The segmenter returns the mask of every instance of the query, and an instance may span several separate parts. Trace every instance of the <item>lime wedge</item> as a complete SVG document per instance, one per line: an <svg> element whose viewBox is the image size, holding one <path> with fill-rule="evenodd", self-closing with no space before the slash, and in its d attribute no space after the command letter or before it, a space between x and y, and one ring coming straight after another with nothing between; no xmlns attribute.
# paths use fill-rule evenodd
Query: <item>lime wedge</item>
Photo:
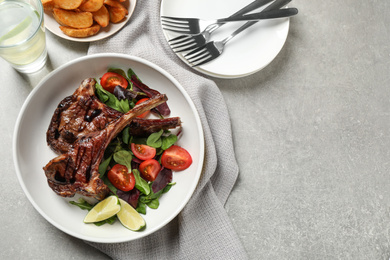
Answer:
<svg viewBox="0 0 390 260"><path fill-rule="evenodd" d="M24 20L17 25L8 32L2 36L0 38L0 43L4 45L8 45L17 43L27 38L30 32L29 31L30 27L32 23L32 18L28 15Z"/></svg>
<svg viewBox="0 0 390 260"><path fill-rule="evenodd" d="M120 206L121 204L121 209L117 214L118 219L119 219L123 226L133 231L138 231L147 225L145 221L139 213L131 206L125 201L119 198Z"/></svg>
<svg viewBox="0 0 390 260"><path fill-rule="evenodd" d="M119 205L118 197L114 196L110 196L108 197L97 204L91 209L84 219L84 223L92 223L101 221L109 218L113 216L119 212L121 208L120 203Z"/></svg>

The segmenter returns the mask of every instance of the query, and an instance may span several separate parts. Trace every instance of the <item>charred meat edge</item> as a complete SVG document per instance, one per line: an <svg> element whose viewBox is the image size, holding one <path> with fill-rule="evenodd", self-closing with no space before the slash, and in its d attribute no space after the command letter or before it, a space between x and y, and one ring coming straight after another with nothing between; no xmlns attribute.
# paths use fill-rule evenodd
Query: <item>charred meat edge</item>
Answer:
<svg viewBox="0 0 390 260"><path fill-rule="evenodd" d="M108 194L109 190L99 176L98 168L103 158L104 152L110 142L119 133L137 116L167 101L166 95L160 94L136 106L128 112L117 119L109 123L104 129L90 133L78 139L72 148L66 153L60 155L52 160L43 168L50 186L54 192L63 197L72 197L77 193L86 196L93 197L101 201Z"/></svg>
<svg viewBox="0 0 390 260"><path fill-rule="evenodd" d="M52 150L59 154L66 153L74 144L79 138L91 132L103 129L112 121L122 116L122 113L108 106L100 101L95 94L95 88L96 80L89 78L82 81L81 85L72 95L65 98L58 105L53 115L46 134L46 139L48 144ZM173 117L161 119L152 119L134 118L130 124L130 135L144 137L149 135L154 132L171 129L181 126L181 122L179 117Z"/></svg>

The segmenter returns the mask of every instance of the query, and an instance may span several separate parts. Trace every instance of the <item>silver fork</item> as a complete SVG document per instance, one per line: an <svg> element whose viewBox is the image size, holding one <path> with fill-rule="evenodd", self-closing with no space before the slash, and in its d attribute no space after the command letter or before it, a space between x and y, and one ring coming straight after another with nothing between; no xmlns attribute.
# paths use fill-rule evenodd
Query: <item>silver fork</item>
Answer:
<svg viewBox="0 0 390 260"><path fill-rule="evenodd" d="M188 53L184 57L188 62L192 64L192 67L194 67L202 65L213 60L221 55L224 49L225 44L238 34L243 31L257 22L258 21L249 21L234 31L231 35L220 41L211 41L200 47ZM288 8L286 9L278 9L284 13L281 13L279 17L289 17L297 14L299 9L293 8Z"/></svg>
<svg viewBox="0 0 390 260"><path fill-rule="evenodd" d="M189 51L204 45L210 38L211 33L218 29L220 27L226 23L214 23L206 27L202 32L196 33L196 28L199 28L199 26L194 27L191 32L196 34L184 34L169 40L170 44L174 52L182 52ZM230 18L244 15L244 14L256 9L267 4L274 0L256 0L229 17ZM292 0L276 0L266 7L262 12L271 10L278 9L288 4Z"/></svg>
<svg viewBox="0 0 390 260"><path fill-rule="evenodd" d="M225 23L213 23L209 25L202 31L201 30L199 24L195 24L195 25L191 27L190 33L186 35L181 35L175 38L171 39L171 41L182 39L185 37L189 37L192 35L205 33L210 34L224 24ZM273 1L274 0L255 0L255 1L244 7L235 13L228 17L231 18L237 16L241 16L247 13L267 4ZM168 16L162 16L164 17L162 18L166 17ZM172 30L168 28L167 30ZM172 18L174 17L170 17L168 18Z"/></svg>
<svg viewBox="0 0 390 260"><path fill-rule="evenodd" d="M177 17L161 16L161 22L164 30L166 30L181 33L191 34L191 32L195 31L199 32L201 28L211 24L217 23L221 23L243 21L253 21L258 20L275 18L276 12L278 10L271 10L264 12L265 11L245 15L225 18L213 20L204 20L197 18L189 18Z"/></svg>

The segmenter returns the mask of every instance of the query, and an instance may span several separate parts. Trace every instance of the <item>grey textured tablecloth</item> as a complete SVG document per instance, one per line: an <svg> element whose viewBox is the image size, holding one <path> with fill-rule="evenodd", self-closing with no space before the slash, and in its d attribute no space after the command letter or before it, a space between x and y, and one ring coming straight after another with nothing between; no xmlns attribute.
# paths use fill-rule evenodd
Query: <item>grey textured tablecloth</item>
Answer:
<svg viewBox="0 0 390 260"><path fill-rule="evenodd" d="M176 78L186 90L192 99L199 112L205 135L205 162L200 182L188 204L179 215L169 224L157 232L142 239L126 243L114 244L104 244L92 243L93 246L115 259L247 259L246 253L225 211L224 206L238 175L238 168L235 158L232 141L230 121L225 102L218 88L214 82L195 73L176 57L169 47L162 33L159 20L160 0L150 1L138 1L136 11L127 26L114 36L109 39L90 44L88 54L108 52L124 53L144 58L160 66Z"/></svg>
<svg viewBox="0 0 390 260"><path fill-rule="evenodd" d="M255 74L239 79L213 79L221 91L229 111L235 152L240 174L224 207L250 259L275 260L388 260L390 255L390 148L390 29L390 1L336 0L321 1L293 0L290 6L299 8L299 14L291 19L288 38L280 53L267 67ZM34 209L18 182L12 157L12 141L15 122L21 108L32 88L51 71L68 62L87 54L89 43L65 40L46 29L49 58L48 67L40 75L28 76L18 73L0 58L0 120L0 155L2 162L0 189L0 208L0 233L4 236L0 241L0 259L79 260L110 260L105 254L86 243L59 230ZM123 49L118 42L117 47L123 52L147 57L172 73L182 83L188 72L181 74L185 69L173 56L168 64L177 63L178 69L172 69L154 55L153 49L146 53L133 49ZM135 29L134 24L146 15L145 7L154 7L157 14L159 7L141 3L153 0L138 0L136 11L125 31ZM165 229L166 238L183 231L173 230L183 222L181 215ZM148 240L143 240L144 245L137 247L131 242L131 253L146 246ZM163 249L175 256L176 249L171 244ZM154 45L169 55L162 40ZM190 92L194 83L185 86ZM141 39L131 45L140 46ZM206 113L208 121L215 119ZM126 258L134 258L130 252ZM208 90L215 88L210 83ZM151 36L153 41L159 37ZM187 207L183 214L189 212Z"/></svg>

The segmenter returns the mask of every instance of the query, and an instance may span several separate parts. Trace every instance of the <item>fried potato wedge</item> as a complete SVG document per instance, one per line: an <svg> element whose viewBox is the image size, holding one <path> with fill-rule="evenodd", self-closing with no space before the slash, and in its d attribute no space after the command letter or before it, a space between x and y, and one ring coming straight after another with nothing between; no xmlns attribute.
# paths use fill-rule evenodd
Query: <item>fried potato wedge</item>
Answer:
<svg viewBox="0 0 390 260"><path fill-rule="evenodd" d="M106 7L103 5L98 11L94 12L92 12L93 16L93 20L97 23L102 27L107 27L110 21L110 16L108 11Z"/></svg>
<svg viewBox="0 0 390 260"><path fill-rule="evenodd" d="M76 9L81 5L84 0L53 0L54 2L59 8L67 10L72 10Z"/></svg>
<svg viewBox="0 0 390 260"><path fill-rule="evenodd" d="M54 9L52 8L57 8L59 7L55 4L54 0L41 0L43 7L45 11L50 11L50 12Z"/></svg>
<svg viewBox="0 0 390 260"><path fill-rule="evenodd" d="M113 0L104 0L104 4L106 4L109 12L110 18L110 22L115 23L117 23L123 20L128 13L128 11L120 2Z"/></svg>
<svg viewBox="0 0 390 260"><path fill-rule="evenodd" d="M127 10L119 1L113 0L104 0L104 4L105 4L109 6L123 9L127 11Z"/></svg>
<svg viewBox="0 0 390 260"><path fill-rule="evenodd" d="M98 11L103 5L104 0L86 0L85 2L81 4L79 8L81 11L94 12Z"/></svg>
<svg viewBox="0 0 390 260"><path fill-rule="evenodd" d="M118 23L124 19L127 14L123 9L110 6L107 6L107 7L109 14L110 18L110 22L114 23Z"/></svg>
<svg viewBox="0 0 390 260"><path fill-rule="evenodd" d="M55 20L59 23L61 31L65 34L71 37L82 38L91 36L97 34L103 27L107 27L111 23L118 23L124 20L129 12L123 3L127 0L41 0L43 6L46 12L51 12Z"/></svg>
<svg viewBox="0 0 390 260"><path fill-rule="evenodd" d="M53 15L55 19L60 25L67 26L75 28L87 28L92 26L93 22L93 17L92 13L88 12L78 12L65 10L57 8L53 8Z"/></svg>
<svg viewBox="0 0 390 260"><path fill-rule="evenodd" d="M92 36L98 33L100 29L101 28L99 24L95 24L91 26L91 27L79 29L65 26L60 26L60 30L61 29L63 33L71 37L79 38L83 38L87 37Z"/></svg>

